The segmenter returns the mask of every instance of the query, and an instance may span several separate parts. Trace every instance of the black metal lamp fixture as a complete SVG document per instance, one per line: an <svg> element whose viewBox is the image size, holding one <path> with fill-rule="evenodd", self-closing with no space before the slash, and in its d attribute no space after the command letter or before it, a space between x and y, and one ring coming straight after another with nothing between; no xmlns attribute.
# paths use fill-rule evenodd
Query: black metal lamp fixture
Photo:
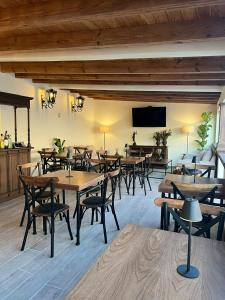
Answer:
<svg viewBox="0 0 225 300"><path fill-rule="evenodd" d="M71 110L74 112L81 112L83 108L85 99L83 96L79 95L80 96L74 97L74 100L71 105Z"/></svg>
<svg viewBox="0 0 225 300"><path fill-rule="evenodd" d="M56 101L55 101L56 99L57 91L53 89L48 89L47 91L46 89L45 96L42 95L41 97L42 105L42 109L44 108L48 108L52 109Z"/></svg>
<svg viewBox="0 0 225 300"><path fill-rule="evenodd" d="M187 260L187 264L184 264L177 267L177 272L182 276L188 278L197 278L199 275L199 271L196 267L192 266L190 262L191 254L191 238L192 222L199 222L202 220L202 216L198 200L196 199L185 199L180 218L188 222L189 223L188 240L188 249Z"/></svg>

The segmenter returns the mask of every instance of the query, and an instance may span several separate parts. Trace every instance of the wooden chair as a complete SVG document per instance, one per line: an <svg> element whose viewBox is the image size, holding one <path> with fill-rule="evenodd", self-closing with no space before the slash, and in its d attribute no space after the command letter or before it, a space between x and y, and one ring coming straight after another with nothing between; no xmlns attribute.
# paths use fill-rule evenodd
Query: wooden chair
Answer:
<svg viewBox="0 0 225 300"><path fill-rule="evenodd" d="M55 177L23 176L20 175L20 179L23 185L28 213L28 217L27 224L22 244L21 251L24 250L28 234L28 233L33 223L33 233L36 234L36 217L43 217L44 221L45 228L44 229L45 234L47 234L47 221L50 225L51 241L51 257L55 256L54 255L54 243L55 223L55 219L57 215L62 214L65 218L71 240L73 240L73 236L71 230L69 216L69 206L65 204L55 202L55 185L58 181L58 178ZM50 203L43 203L42 199L43 199L45 192L50 193Z"/></svg>
<svg viewBox="0 0 225 300"><path fill-rule="evenodd" d="M191 184L181 183L177 183L171 182L172 188L173 186L173 191L174 199L178 199L179 195L180 199L184 200L189 197L192 197L198 198L199 202L199 203L203 203L213 205L219 205L214 203L215 193L218 188L218 186L214 184L201 184L195 183ZM201 222L195 223L192 225L197 228L202 228L206 227L207 224L211 222L212 218L212 216L208 214L203 214L203 218ZM175 220L174 232L178 232L179 228L179 224ZM206 237L210 238L210 226L209 228L206 232ZM176 210L176 212L179 216L179 210ZM192 196L191 195L192 192Z"/></svg>
<svg viewBox="0 0 225 300"><path fill-rule="evenodd" d="M145 197L147 194L146 189L146 185L145 181L147 180L147 181L150 191L152 190L150 180L150 172L151 172L150 168L151 164L150 163L150 158L152 158L148 155L146 155L145 158L145 160L143 164L143 168L141 167L138 168L135 172L135 177L138 177L140 182L141 188L144 188ZM130 187L133 175L133 172L129 172L129 183L128 187L130 190Z"/></svg>
<svg viewBox="0 0 225 300"><path fill-rule="evenodd" d="M80 209L81 223L83 217L85 213L88 209L92 209L92 214L91 225L93 225L94 219L94 214L95 210L99 211L101 215L101 222L103 226L104 240L106 244L107 242L106 224L105 221L105 211L108 206L112 207L111 208L112 213L114 217L116 225L118 230L120 229L116 215L114 204L116 188L117 186L117 182L120 171L119 169L118 169L111 172L107 173L105 178L104 183L102 186L102 192L101 196L94 196L88 197L85 199L81 201ZM109 181L111 182L111 191L109 195L107 195L108 180Z"/></svg>
<svg viewBox="0 0 225 300"><path fill-rule="evenodd" d="M155 198L154 202L156 206L161 207L161 229L166 230L168 230L168 212L173 214L174 218L180 223L180 225L185 232L188 233L188 228L187 230L186 222L180 219L178 214L176 214L175 210L182 210L183 204L184 204L184 200L173 199L165 198ZM218 224L217 235L217 240L222 240L223 233L224 229L225 214L225 210L222 208L217 206L213 206L208 204L204 204L200 203L200 208L203 215L213 215L215 218L208 224L204 227L200 229L192 234L198 236L209 230L207 229L217 224Z"/></svg>
<svg viewBox="0 0 225 300"><path fill-rule="evenodd" d="M57 153L53 150L54 151L38 151L39 155L40 153L41 163L42 161L43 174L47 174L45 173L50 172L56 171L62 169L63 169L62 161L58 159L57 161L56 156Z"/></svg>

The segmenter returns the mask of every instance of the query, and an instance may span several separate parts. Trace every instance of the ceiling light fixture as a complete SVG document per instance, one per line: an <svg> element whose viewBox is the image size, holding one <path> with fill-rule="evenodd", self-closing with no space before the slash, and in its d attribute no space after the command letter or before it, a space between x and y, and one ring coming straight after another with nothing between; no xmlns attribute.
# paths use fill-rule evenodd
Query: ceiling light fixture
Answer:
<svg viewBox="0 0 225 300"><path fill-rule="evenodd" d="M41 97L42 109L45 108L47 109L48 108L52 109L56 101L55 101L56 99L57 91L56 91L53 89L49 89L45 91L45 96L42 95Z"/></svg>

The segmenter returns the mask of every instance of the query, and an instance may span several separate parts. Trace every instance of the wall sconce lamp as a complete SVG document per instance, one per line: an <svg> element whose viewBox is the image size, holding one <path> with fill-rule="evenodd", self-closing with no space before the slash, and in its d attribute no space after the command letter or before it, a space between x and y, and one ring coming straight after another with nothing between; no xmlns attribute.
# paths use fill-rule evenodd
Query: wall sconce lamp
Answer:
<svg viewBox="0 0 225 300"><path fill-rule="evenodd" d="M41 99L42 109L45 108L47 109L48 108L52 109L56 101L55 101L56 99L57 91L56 91L53 89L49 89L45 91L45 96L41 95Z"/></svg>
<svg viewBox="0 0 225 300"><path fill-rule="evenodd" d="M74 95L74 99L71 105L71 108L72 112L81 112L83 109L85 98L82 96L80 95L76 97Z"/></svg>

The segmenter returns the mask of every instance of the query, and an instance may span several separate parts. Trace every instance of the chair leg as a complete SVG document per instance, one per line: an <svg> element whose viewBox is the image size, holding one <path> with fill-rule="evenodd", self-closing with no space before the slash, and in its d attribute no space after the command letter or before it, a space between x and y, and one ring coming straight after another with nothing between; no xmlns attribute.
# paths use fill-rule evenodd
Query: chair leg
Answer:
<svg viewBox="0 0 225 300"><path fill-rule="evenodd" d="M101 210L102 219L103 229L104 237L104 241L107 245L107 235L106 231L105 216L105 207L102 207Z"/></svg>
<svg viewBox="0 0 225 300"><path fill-rule="evenodd" d="M20 223L20 227L24 226L23 225L24 220L26 213L27 210L25 206L24 207L24 208L22 216Z"/></svg>
<svg viewBox="0 0 225 300"><path fill-rule="evenodd" d="M142 182L144 189L145 197L147 195L145 181L145 177L143 175L143 181Z"/></svg>
<svg viewBox="0 0 225 300"><path fill-rule="evenodd" d="M122 180L121 176L119 176L118 185L119 193L119 197L121 201L121 178Z"/></svg>
<svg viewBox="0 0 225 300"><path fill-rule="evenodd" d="M149 187L150 191L152 191L152 189L150 181L148 176L147 175L147 180Z"/></svg>
<svg viewBox="0 0 225 300"><path fill-rule="evenodd" d="M98 222L98 209L96 209L96 222Z"/></svg>
<svg viewBox="0 0 225 300"><path fill-rule="evenodd" d="M51 216L51 256L49 257L53 258L54 256L54 234L55 228L54 224L55 226L54 222L55 222L54 216Z"/></svg>
<svg viewBox="0 0 225 300"><path fill-rule="evenodd" d="M92 208L92 212L91 221L91 225L93 225L94 221L94 214L95 210L96 209Z"/></svg>
<svg viewBox="0 0 225 300"><path fill-rule="evenodd" d="M47 218L45 217L43 217L43 231L46 236L47 234Z"/></svg>
<svg viewBox="0 0 225 300"><path fill-rule="evenodd" d="M72 239L73 241L73 235L71 230L70 221L69 210L68 210L65 215L65 217L67 224L68 229L71 241Z"/></svg>
<svg viewBox="0 0 225 300"><path fill-rule="evenodd" d="M73 214L73 218L75 218L77 212L77 208L76 206Z"/></svg>
<svg viewBox="0 0 225 300"><path fill-rule="evenodd" d="M119 224L117 218L115 210L114 205L111 205L111 209L115 220L116 225L118 230L120 230Z"/></svg>
<svg viewBox="0 0 225 300"><path fill-rule="evenodd" d="M25 232L24 237L21 248L21 251L23 251L25 247L26 242L29 230L32 224L32 219L29 218L27 224Z"/></svg>

